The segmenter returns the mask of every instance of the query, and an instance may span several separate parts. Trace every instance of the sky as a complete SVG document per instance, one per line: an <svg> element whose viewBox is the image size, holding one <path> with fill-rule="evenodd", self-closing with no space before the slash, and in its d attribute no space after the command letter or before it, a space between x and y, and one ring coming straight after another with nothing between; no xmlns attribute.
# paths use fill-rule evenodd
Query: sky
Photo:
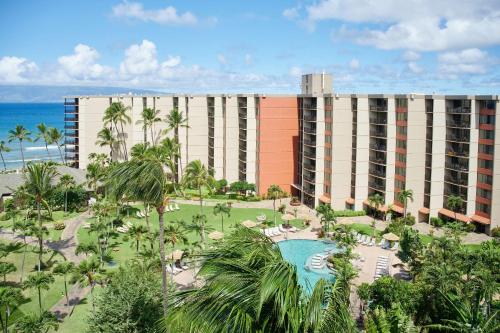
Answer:
<svg viewBox="0 0 500 333"><path fill-rule="evenodd" d="M314 72L325 72L333 74L335 91L341 93L399 93L500 94L500 0L331 0L299 1L171 0L142 1L102 0L45 1L1 0L0 5L0 85L114 86L151 89L167 92L251 92L292 93L299 92L300 74Z"/></svg>

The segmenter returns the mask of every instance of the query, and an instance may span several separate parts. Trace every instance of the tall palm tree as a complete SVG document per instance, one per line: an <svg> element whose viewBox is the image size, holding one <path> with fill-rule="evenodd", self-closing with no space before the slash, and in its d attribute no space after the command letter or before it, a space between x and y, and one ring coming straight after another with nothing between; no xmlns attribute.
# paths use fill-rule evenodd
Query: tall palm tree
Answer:
<svg viewBox="0 0 500 333"><path fill-rule="evenodd" d="M368 203L369 203L371 207L375 208L375 211L378 211L384 204L384 198L378 193L376 193L368 197ZM376 214L374 214L374 220L375 222L375 218Z"/></svg>
<svg viewBox="0 0 500 333"><path fill-rule="evenodd" d="M4 170L7 170L5 160L3 154L3 153L10 152L11 150L11 148L6 145L5 141L1 140L3 141L0 141L0 157L1 157L4 168Z"/></svg>
<svg viewBox="0 0 500 333"><path fill-rule="evenodd" d="M93 298L93 292L94 288L97 283L98 279L99 267L100 265L98 261L92 258L87 260L82 261L75 269L76 278L81 284L90 286L90 291L92 308L95 315L95 307Z"/></svg>
<svg viewBox="0 0 500 333"><path fill-rule="evenodd" d="M47 290L51 287L49 286L55 282L54 278L51 274L44 272L40 272L40 271L28 276L28 277L23 284L23 288L36 289L38 292L38 299L40 315L42 312L42 302L41 291L42 289Z"/></svg>
<svg viewBox="0 0 500 333"><path fill-rule="evenodd" d="M185 173L183 179L183 184L188 187L198 190L199 194L200 206L200 214L203 214L203 202L202 191L203 187L210 187L213 185L214 179L207 168L202 164L200 160L195 160L186 165Z"/></svg>
<svg viewBox="0 0 500 333"><path fill-rule="evenodd" d="M30 313L20 318L16 321L15 326L15 333L47 333L50 329L57 330L59 325L57 318L54 313L45 310L42 314L38 315L34 313Z"/></svg>
<svg viewBox="0 0 500 333"><path fill-rule="evenodd" d="M269 199L273 200L274 221L274 225L276 225L276 200L281 198L283 195L283 191L279 185L273 184L272 183L267 190L267 195L265 196Z"/></svg>
<svg viewBox="0 0 500 333"><path fill-rule="evenodd" d="M215 215L221 215L221 230L224 231L224 215L227 215L227 217L231 217L230 216L231 207L230 207L225 203L218 203L214 206L213 213Z"/></svg>
<svg viewBox="0 0 500 333"><path fill-rule="evenodd" d="M170 177L161 158L153 154L148 154L144 159L135 159L122 163L114 168L111 172L108 185L111 189L113 195L117 198L121 198L125 196L129 198L149 203L156 208L158 214L159 228L159 240L160 258L162 274L163 310L165 316L167 313L167 300L168 294L164 242L165 238L164 215L166 206L169 200L169 195L172 191L173 186L170 181Z"/></svg>
<svg viewBox="0 0 500 333"><path fill-rule="evenodd" d="M51 166L45 163L37 163L35 164L29 164L24 175L25 184L24 185L26 194L34 200L37 212L38 227L41 232L42 228L42 222L41 211L42 205L48 210L50 215L51 209L48 202L48 199L54 188L52 184L57 173L53 166ZM39 232L39 257L38 270L40 273L41 269L43 248L43 233Z"/></svg>
<svg viewBox="0 0 500 333"><path fill-rule="evenodd" d="M183 127L184 128L189 128L188 119L184 117L183 112L180 112L177 108L173 108L167 116L165 121L167 122L168 130L174 130L174 136L175 142L180 143L179 136L179 128ZM174 175L175 182L179 182L179 176L181 172L182 165L179 170L179 161L181 160L180 145L179 150L178 156L176 155L174 163L175 164Z"/></svg>
<svg viewBox="0 0 500 333"><path fill-rule="evenodd" d="M316 212L316 216L320 216L320 223L325 226L324 227L325 232L329 232L330 224L335 224L337 221L334 210L333 210L329 204L321 204L316 208L317 214Z"/></svg>
<svg viewBox="0 0 500 333"><path fill-rule="evenodd" d="M165 230L165 241L166 243L171 245L172 247L172 252L177 244L180 243L186 244L188 241L183 229L181 229L179 221L177 221L177 224L173 225L168 225ZM173 278L173 270L172 272L172 280Z"/></svg>
<svg viewBox="0 0 500 333"><path fill-rule="evenodd" d="M61 131L54 127L50 127L48 131L50 139L50 143L55 144L56 144L58 149L62 164L66 162L65 161L61 148L63 144L62 140L64 139L64 135L63 131Z"/></svg>
<svg viewBox="0 0 500 333"><path fill-rule="evenodd" d="M0 307L5 309L5 321L2 314L0 312L0 321L4 333L8 333L9 322L9 318L14 311L24 300L23 294L20 289L11 287L4 287L0 289Z"/></svg>
<svg viewBox="0 0 500 333"><path fill-rule="evenodd" d="M35 222L30 219L26 218L21 221L16 221L13 225L13 229L12 227L13 232L17 232L19 234L23 237L23 247L24 247L22 260L21 262L21 266L20 283L24 282L23 281L24 273L24 269L26 258L27 246L28 246L26 237L34 234L34 228L35 224L33 223Z"/></svg>
<svg viewBox="0 0 500 333"><path fill-rule="evenodd" d="M182 223L187 232L194 232L200 236L200 240L202 245L205 245L206 240L205 236L206 232L210 232L214 229L206 225L207 221L206 215L200 214L196 214L192 216L192 222L189 224Z"/></svg>
<svg viewBox="0 0 500 333"><path fill-rule="evenodd" d="M76 248L75 250L75 254L78 255L82 254L82 253L86 256L84 257L88 257L88 255L92 253L94 254L98 254L100 252L99 251L95 243L89 242L87 243L79 243Z"/></svg>
<svg viewBox="0 0 500 333"><path fill-rule="evenodd" d="M120 102L113 102L105 111L103 119L105 125L111 124L115 129L118 134L120 142L123 144L123 155L126 161L128 160L128 154L123 125L131 123L131 118L127 113L130 109L130 107L126 107ZM118 124L120 124L120 129L118 129Z"/></svg>
<svg viewBox="0 0 500 333"><path fill-rule="evenodd" d="M36 126L38 131L35 137L35 138L34 142L38 142L39 140L43 140L47 153L49 160L51 159L50 153L48 147L51 141L50 132L49 134L49 129L44 123L40 123Z"/></svg>
<svg viewBox="0 0 500 333"><path fill-rule="evenodd" d="M63 276L64 280L64 284L66 301L66 306L69 306L69 301L67 285L67 275L75 271L75 264L72 262L68 261L64 261L56 266L53 271L54 274Z"/></svg>
<svg viewBox="0 0 500 333"><path fill-rule="evenodd" d="M136 253L140 252L139 251L139 246L141 241L143 237L148 231L146 227L142 225L134 225L129 229L128 233L131 234L129 235L135 239L136 245L135 243Z"/></svg>
<svg viewBox="0 0 500 333"><path fill-rule="evenodd" d="M75 187L76 183L75 179L70 175L66 174L60 177L58 186L63 189L64 193L64 212L68 212L67 211L68 191Z"/></svg>
<svg viewBox="0 0 500 333"><path fill-rule="evenodd" d="M454 212L455 220L455 222L458 222L457 217L457 212L463 207L464 201L461 196L449 195L447 199L447 207Z"/></svg>
<svg viewBox="0 0 500 333"><path fill-rule="evenodd" d="M2 275L4 284L6 284L6 278L7 274L13 273L13 272L17 271L17 270L16 266L12 263L6 262L0 262L0 275L1 277Z"/></svg>
<svg viewBox="0 0 500 333"><path fill-rule="evenodd" d="M148 149L148 144L146 143L139 143L131 147L131 157L134 158L142 158L147 153Z"/></svg>
<svg viewBox="0 0 500 333"><path fill-rule="evenodd" d="M143 124L144 143L148 143L147 137L147 133L148 129L150 130L151 140L151 144L154 146L156 143L156 135L155 131L154 124L161 121L161 119L159 116L161 110L157 110L150 108L144 108L141 114L142 119L138 120L135 124Z"/></svg>
<svg viewBox="0 0 500 333"><path fill-rule="evenodd" d="M17 125L14 130L10 130L9 132L8 141L9 143L16 140L19 142L21 154L23 165L23 169L26 167L24 155L23 145L23 141L27 141L30 142L31 140L30 136L31 132L29 131L21 125Z"/></svg>
<svg viewBox="0 0 500 333"><path fill-rule="evenodd" d="M86 174L86 178L88 186L94 191L95 195L97 195L97 191L100 183L105 180L105 173L104 169L100 164L96 163L92 163L88 165L87 164Z"/></svg>
<svg viewBox="0 0 500 333"><path fill-rule="evenodd" d="M120 142L114 135L112 131L109 128L105 127L99 131L97 135L98 138L96 142L100 147L109 146L110 150L110 158L112 159L116 158L115 154L114 153L114 146Z"/></svg>
<svg viewBox="0 0 500 333"><path fill-rule="evenodd" d="M409 189L408 190L404 189L406 190L401 190L398 194L398 200L402 202L404 207L404 215L405 219L407 215L407 206L408 200L412 200L410 201L413 202L413 190Z"/></svg>

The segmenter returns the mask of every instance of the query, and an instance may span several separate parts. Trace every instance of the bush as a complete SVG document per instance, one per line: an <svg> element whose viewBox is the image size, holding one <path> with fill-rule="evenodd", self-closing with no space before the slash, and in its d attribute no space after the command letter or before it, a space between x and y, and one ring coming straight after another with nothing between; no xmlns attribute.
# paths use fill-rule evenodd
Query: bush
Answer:
<svg viewBox="0 0 500 333"><path fill-rule="evenodd" d="M65 228L65 223L63 222L55 222L54 225L54 229L57 230L64 230Z"/></svg>
<svg viewBox="0 0 500 333"><path fill-rule="evenodd" d="M408 213L406 217L407 218L403 217L401 219L404 224L410 226L414 225L416 222L416 221L415 217Z"/></svg>
<svg viewBox="0 0 500 333"><path fill-rule="evenodd" d="M284 204L283 204L279 206L277 210L282 214L284 214L286 209L286 205Z"/></svg>
<svg viewBox="0 0 500 333"><path fill-rule="evenodd" d="M82 207L86 205L87 198L87 194L83 186L77 186L68 190L67 195L67 203L68 211L78 211ZM52 195L49 199L49 201L52 207L58 207L62 210L64 208L65 192L60 188L56 188Z"/></svg>
<svg viewBox="0 0 500 333"><path fill-rule="evenodd" d="M432 226L439 227L443 227L445 223L441 218L437 217L431 217L430 219L430 223Z"/></svg>
<svg viewBox="0 0 500 333"><path fill-rule="evenodd" d="M362 210L360 211L348 210L339 210L334 212L334 216L337 217L349 217L364 216L366 215L366 211Z"/></svg>
<svg viewBox="0 0 500 333"><path fill-rule="evenodd" d="M252 202L256 202L261 201L261 197L259 196L255 196L251 195L253 196L249 196L245 198L245 201Z"/></svg>
<svg viewBox="0 0 500 333"><path fill-rule="evenodd" d="M476 225L472 223L468 223L467 225L466 223L464 228L466 232L474 232L476 229Z"/></svg>
<svg viewBox="0 0 500 333"><path fill-rule="evenodd" d="M219 179L221 180L216 181L214 185L215 185L215 190L217 194L224 194L228 183L226 179Z"/></svg>
<svg viewBox="0 0 500 333"><path fill-rule="evenodd" d="M497 238L499 238L500 236L500 227L496 227L492 229L491 232L491 236Z"/></svg>

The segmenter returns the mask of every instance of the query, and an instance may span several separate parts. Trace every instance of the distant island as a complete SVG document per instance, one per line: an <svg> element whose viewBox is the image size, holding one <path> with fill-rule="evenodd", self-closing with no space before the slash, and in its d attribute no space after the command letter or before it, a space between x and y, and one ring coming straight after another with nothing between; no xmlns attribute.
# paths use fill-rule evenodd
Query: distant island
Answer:
<svg viewBox="0 0 500 333"><path fill-rule="evenodd" d="M53 102L62 102L64 96L71 95L95 95L126 94L130 92L136 94L152 94L163 93L153 90L135 89L119 87L78 86L52 86L30 85L0 85L0 103L6 103Z"/></svg>

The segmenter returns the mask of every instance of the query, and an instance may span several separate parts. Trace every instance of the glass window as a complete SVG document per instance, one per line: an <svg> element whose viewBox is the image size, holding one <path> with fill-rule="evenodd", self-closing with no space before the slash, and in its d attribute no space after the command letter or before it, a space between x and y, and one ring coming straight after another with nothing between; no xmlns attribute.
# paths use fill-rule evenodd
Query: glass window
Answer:
<svg viewBox="0 0 500 333"><path fill-rule="evenodd" d="M495 136L495 132L492 130L481 130L480 129L479 134L480 139L487 139L494 140Z"/></svg>
<svg viewBox="0 0 500 333"><path fill-rule="evenodd" d="M493 177L489 175L479 174L478 175L478 182L481 183L492 185L492 183Z"/></svg>

